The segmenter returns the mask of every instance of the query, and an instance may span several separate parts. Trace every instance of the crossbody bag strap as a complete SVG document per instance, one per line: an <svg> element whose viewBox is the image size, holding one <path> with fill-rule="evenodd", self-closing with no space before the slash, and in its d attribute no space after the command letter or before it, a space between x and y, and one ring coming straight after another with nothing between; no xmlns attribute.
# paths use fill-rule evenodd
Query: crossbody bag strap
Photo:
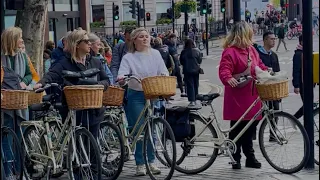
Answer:
<svg viewBox="0 0 320 180"><path fill-rule="evenodd" d="M232 76L236 79L237 79L241 77L246 75L250 75L251 73L251 65L252 59L251 61L249 49L248 47L247 52L248 50L247 63L247 68L241 73L239 73Z"/></svg>

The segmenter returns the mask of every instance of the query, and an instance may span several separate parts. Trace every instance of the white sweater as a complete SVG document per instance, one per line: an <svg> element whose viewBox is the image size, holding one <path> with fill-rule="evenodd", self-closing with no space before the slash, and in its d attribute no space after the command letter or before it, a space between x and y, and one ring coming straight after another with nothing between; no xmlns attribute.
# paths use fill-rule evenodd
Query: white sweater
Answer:
<svg viewBox="0 0 320 180"><path fill-rule="evenodd" d="M151 49L146 53L137 52L133 53L128 53L122 58L119 71L118 74L118 78L124 78L124 75L129 74L131 74L141 79L148 77L156 76L160 75L164 75L168 76L169 74L161 55L159 51L154 49ZM141 84L134 80L130 80L128 84L128 88L138 91L142 91L142 87Z"/></svg>

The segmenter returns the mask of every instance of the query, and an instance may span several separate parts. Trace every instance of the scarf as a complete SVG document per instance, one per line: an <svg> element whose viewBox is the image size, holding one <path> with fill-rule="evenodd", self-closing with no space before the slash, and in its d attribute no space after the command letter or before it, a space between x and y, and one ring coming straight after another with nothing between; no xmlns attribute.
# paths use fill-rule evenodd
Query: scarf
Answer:
<svg viewBox="0 0 320 180"><path fill-rule="evenodd" d="M23 52L19 51L14 57L14 67L11 67L11 64L10 57L5 55L1 53L1 60L2 66L7 67L14 70L14 72L20 76L20 81L25 76L26 68L27 64L25 64L29 61L26 60L27 56ZM23 120L28 120L29 118L29 113L28 109L25 109L21 110L3 110L4 113L11 118L15 117L14 116L14 112L17 116L17 120L15 121L19 122Z"/></svg>

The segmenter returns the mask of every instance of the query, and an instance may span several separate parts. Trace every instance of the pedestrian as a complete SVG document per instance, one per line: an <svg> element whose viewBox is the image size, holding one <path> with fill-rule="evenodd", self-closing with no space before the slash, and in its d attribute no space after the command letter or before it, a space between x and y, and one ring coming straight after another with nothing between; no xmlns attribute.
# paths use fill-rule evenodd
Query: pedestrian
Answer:
<svg viewBox="0 0 320 180"><path fill-rule="evenodd" d="M254 78L256 76L255 69L258 65L263 71L268 69L261 60L258 53L252 45L253 43L253 31L249 24L243 21L237 23L232 29L229 35L227 36L223 46L224 48L221 59L219 69L219 77L225 87L224 95L223 116L224 120L230 120L230 126L233 127L245 112L250 105L258 98L258 94L254 85L254 81L249 78L241 84L238 82L240 77L244 78L249 75ZM236 163L232 165L232 169L241 169L241 147L246 157L246 167L255 168L261 168L261 164L255 157L253 146L253 138L254 132L259 121L255 121L236 143L237 149L233 156ZM259 102L229 134L229 139L234 139L262 107L262 103ZM263 116L259 116L256 120L261 120Z"/></svg>
<svg viewBox="0 0 320 180"><path fill-rule="evenodd" d="M299 38L299 42L296 49L294 53L293 60L293 69L292 74L293 78L292 79L292 83L294 87L294 93L296 94L300 94L300 96L303 102L303 92L304 94L302 72L303 61L302 56L303 58L303 35L300 35ZM303 106L293 115L298 119L300 119L303 115Z"/></svg>
<svg viewBox="0 0 320 180"><path fill-rule="evenodd" d="M113 76L108 66L105 57L100 54L101 46L101 42L100 38L96 35L92 33L91 33L87 35L91 44L90 49L90 54L92 59L97 59L101 62L108 77L110 81L110 84L113 84Z"/></svg>
<svg viewBox="0 0 320 180"><path fill-rule="evenodd" d="M57 48L54 49L51 54L52 63L51 66L52 66L56 63L60 61L60 60L64 58L63 56L65 55L65 51L67 48L66 42L66 38L71 32L72 31L68 31L65 36L62 37L57 43Z"/></svg>
<svg viewBox="0 0 320 180"><path fill-rule="evenodd" d="M121 43L116 45L113 49L112 54L112 58L111 62L110 69L112 73L113 77L117 77L118 76L118 72L122 59L122 58L127 52L128 48L128 44L129 44L131 39L130 36L131 32L136 28L130 27L129 27L125 29L124 37L125 41L125 43ZM116 80L116 78L113 79Z"/></svg>
<svg viewBox="0 0 320 180"><path fill-rule="evenodd" d="M131 33L131 39L128 45L128 52L123 58L120 67L118 75L118 81L122 82L126 74L132 74L137 77L141 79L154 76L164 75L168 76L168 72L161 55L158 51L150 47L150 35L145 28L138 28ZM145 104L145 99L143 90L140 83L132 79L128 84L128 89L127 93L128 103L127 101L128 110L126 111L127 115L129 128L133 128L140 115L144 108ZM135 158L136 166L136 176L145 176L146 174L145 164L143 156L143 145L142 141L138 141L136 145L136 149L134 154ZM147 150L148 158L150 165L150 169L153 174L160 174L161 172L159 168L155 166L154 162L155 160L155 155L151 146L149 143ZM143 119L138 122L142 123L138 125L141 126L144 121Z"/></svg>
<svg viewBox="0 0 320 180"><path fill-rule="evenodd" d="M202 62L201 54L200 50L195 47L195 44L193 40L189 39L187 39L183 50L181 53L180 58L180 62L183 67L183 71L185 84L187 91L188 101L190 102L189 106L195 106L196 104L196 96L198 95L199 81L199 74L203 71L200 66Z"/></svg>
<svg viewBox="0 0 320 180"><path fill-rule="evenodd" d="M48 50L53 51L55 48L55 43L52 41L47 41L45 48L46 49L50 49Z"/></svg>
<svg viewBox="0 0 320 180"><path fill-rule="evenodd" d="M153 44L154 44L153 48L159 51L169 72L170 75L174 69L174 62L172 57L169 52L169 49L167 45L163 45L162 40L162 39L158 37L153 40ZM170 72L169 70L170 68Z"/></svg>
<svg viewBox="0 0 320 180"><path fill-rule="evenodd" d="M283 43L286 51L289 51L286 46L286 43L284 39L285 37L285 28L283 23L282 23L279 28L278 30L278 34L277 36L279 40L278 39L278 43L276 51L278 52L278 50L280 46L281 42Z"/></svg>
<svg viewBox="0 0 320 180"><path fill-rule="evenodd" d="M48 72L51 65L51 57L50 59L51 55L51 51L49 49L45 49L47 50L44 50L43 55L44 73L47 73Z"/></svg>
<svg viewBox="0 0 320 180"><path fill-rule="evenodd" d="M174 73L174 74L177 78L178 86L180 90L181 94L181 97L186 97L186 95L184 91L183 84L182 74L181 74L179 58L178 57L178 53L177 49L175 45L177 41L177 36L173 33L172 32L164 42L168 46L170 55L173 57L175 66Z"/></svg>
<svg viewBox="0 0 320 180"><path fill-rule="evenodd" d="M257 46L257 50L260 58L264 64L266 66L274 73L280 72L280 68L279 61L277 54L272 51L272 48L274 48L276 39L275 36L276 35L272 32L270 31L263 34L263 46ZM278 100L274 101L268 101L268 103L269 109L278 110L279 110L279 105L280 101ZM272 134L272 132L270 132L270 134L269 141L272 142L276 141L276 140ZM277 120L279 119L275 119L275 123L277 123Z"/></svg>
<svg viewBox="0 0 320 180"><path fill-rule="evenodd" d="M16 27L12 27L4 30L1 35L1 63L3 67L4 73L4 77L3 81L1 85L1 89L5 89L16 90L26 89L28 85L32 82L32 75L29 64L27 55L20 50L23 44L22 34L22 30ZM21 140L21 136L20 126L21 122L29 120L28 108L21 110L7 110L1 109L3 121L2 120L3 125L8 127L14 130L19 140ZM17 164L15 164L16 169L14 170L17 172L21 172L20 167L20 162L18 157L13 157L10 141L7 137L2 139L2 155L6 157L7 160L11 161L17 160ZM13 179L16 177L12 177L11 169L12 164L3 163L4 173L9 176L5 179ZM13 118L16 117L16 119Z"/></svg>

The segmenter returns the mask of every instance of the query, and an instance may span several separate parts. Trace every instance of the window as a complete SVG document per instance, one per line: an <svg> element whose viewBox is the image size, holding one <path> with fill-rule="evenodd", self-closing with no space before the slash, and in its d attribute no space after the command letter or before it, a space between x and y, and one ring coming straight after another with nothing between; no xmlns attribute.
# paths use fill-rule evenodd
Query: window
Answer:
<svg viewBox="0 0 320 180"><path fill-rule="evenodd" d="M103 21L104 22L105 13L104 12L104 5L92 5L92 16L93 22L99 22Z"/></svg>
<svg viewBox="0 0 320 180"><path fill-rule="evenodd" d="M48 11L53 11L53 4L52 0L49 0L48 5Z"/></svg>
<svg viewBox="0 0 320 180"><path fill-rule="evenodd" d="M67 18L67 31L73 31L74 27L73 29L73 18Z"/></svg>
<svg viewBox="0 0 320 180"><path fill-rule="evenodd" d="M72 0L73 11L79 11L79 0Z"/></svg>
<svg viewBox="0 0 320 180"><path fill-rule="evenodd" d="M79 27L81 27L80 22L80 18L78 17L79 18L75 18L75 26L74 24L75 28L75 29Z"/></svg>
<svg viewBox="0 0 320 180"><path fill-rule="evenodd" d="M15 15L13 16L5 16L5 28L12 27L16 26L15 25L16 16Z"/></svg>
<svg viewBox="0 0 320 180"><path fill-rule="evenodd" d="M55 0L55 11L71 11L71 7L70 0Z"/></svg>

